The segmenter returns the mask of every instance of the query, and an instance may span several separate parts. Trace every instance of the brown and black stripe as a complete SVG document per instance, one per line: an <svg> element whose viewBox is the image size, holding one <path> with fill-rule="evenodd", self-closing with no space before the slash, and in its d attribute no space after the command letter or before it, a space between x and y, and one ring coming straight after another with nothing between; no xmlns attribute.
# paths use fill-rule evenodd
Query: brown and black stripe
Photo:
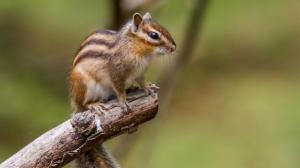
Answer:
<svg viewBox="0 0 300 168"><path fill-rule="evenodd" d="M173 44L176 45L174 40L171 35L167 30L167 29L155 22L151 22L150 26L159 32L169 41Z"/></svg>
<svg viewBox="0 0 300 168"><path fill-rule="evenodd" d="M135 37L137 38L142 42L146 44L149 44L153 46L163 46L161 45L167 46L166 43L170 43L174 45L176 45L174 40L173 39L171 35L167 30L167 29L162 26L159 24L151 20L146 20L145 22L144 20L143 26L141 26L143 33L148 34L151 30L152 29L156 30L157 32L161 33L161 34L167 41L168 42L161 40L158 42L154 43L145 39L141 37ZM131 34L128 35L136 36L135 35L131 33Z"/></svg>
<svg viewBox="0 0 300 168"><path fill-rule="evenodd" d="M162 40L159 42L163 44L160 45L164 45L164 48L165 46L168 50L172 50L171 49L170 43L171 44L175 46L176 46L176 44L170 33L168 32L166 28L165 28L159 24L155 22L151 22L150 25L150 27L157 31L161 33L161 34L166 40L167 41Z"/></svg>
<svg viewBox="0 0 300 168"><path fill-rule="evenodd" d="M84 41L80 46L79 50L77 52L73 62L73 67L75 66L81 61L87 58L96 58L101 57L107 55L105 53L116 45L117 37L117 32L109 30L100 30L96 31L86 38Z"/></svg>

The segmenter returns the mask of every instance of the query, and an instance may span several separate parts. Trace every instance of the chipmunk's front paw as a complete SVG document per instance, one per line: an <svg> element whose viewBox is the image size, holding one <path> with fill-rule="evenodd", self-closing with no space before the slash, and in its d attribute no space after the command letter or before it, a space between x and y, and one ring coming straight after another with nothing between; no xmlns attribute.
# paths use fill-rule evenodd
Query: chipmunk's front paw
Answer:
<svg viewBox="0 0 300 168"><path fill-rule="evenodd" d="M111 109L116 107L120 107L122 110L122 111L126 113L126 114L131 112L132 111L129 104L126 102L116 102L112 104L107 108Z"/></svg>
<svg viewBox="0 0 300 168"><path fill-rule="evenodd" d="M143 88L146 94L146 95L150 95L151 97L155 97L155 91L153 90L152 89L150 86L147 86Z"/></svg>

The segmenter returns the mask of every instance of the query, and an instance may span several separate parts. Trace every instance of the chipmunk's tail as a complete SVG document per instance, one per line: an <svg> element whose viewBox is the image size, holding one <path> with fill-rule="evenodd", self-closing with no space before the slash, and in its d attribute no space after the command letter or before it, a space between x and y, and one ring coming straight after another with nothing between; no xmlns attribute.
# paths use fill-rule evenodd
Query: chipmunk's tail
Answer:
<svg viewBox="0 0 300 168"><path fill-rule="evenodd" d="M111 155L110 153L106 151L106 150L102 143L101 145L96 146L90 150L86 152L76 160L76 167L79 168L120 168L120 166L119 165Z"/></svg>

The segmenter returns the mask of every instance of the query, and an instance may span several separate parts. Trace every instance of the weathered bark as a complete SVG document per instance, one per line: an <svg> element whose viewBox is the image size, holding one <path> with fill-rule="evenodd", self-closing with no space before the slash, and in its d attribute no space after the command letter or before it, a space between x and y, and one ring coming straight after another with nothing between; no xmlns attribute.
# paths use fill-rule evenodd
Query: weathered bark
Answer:
<svg viewBox="0 0 300 168"><path fill-rule="evenodd" d="M90 149L94 145L102 142L108 139L126 132L130 132L136 130L137 126L155 117L158 110L158 99L155 87L152 87L154 94L152 95L144 95L146 94L139 89L130 95L138 98L128 102L131 108L130 113L125 113L120 107L116 107L109 109L97 109L75 114L71 119L50 130L32 142L8 159L1 164L0 163L0 168L44 168L48 167L55 168L61 167L77 157L84 152ZM112 101L107 104L107 106L116 102Z"/></svg>

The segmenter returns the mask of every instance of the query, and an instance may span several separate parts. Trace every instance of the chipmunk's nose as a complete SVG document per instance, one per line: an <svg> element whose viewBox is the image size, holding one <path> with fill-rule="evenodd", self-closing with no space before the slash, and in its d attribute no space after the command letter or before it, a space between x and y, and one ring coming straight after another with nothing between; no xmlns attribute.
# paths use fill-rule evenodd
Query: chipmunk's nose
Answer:
<svg viewBox="0 0 300 168"><path fill-rule="evenodd" d="M176 43L173 41L172 43L171 52L174 52L176 49Z"/></svg>

